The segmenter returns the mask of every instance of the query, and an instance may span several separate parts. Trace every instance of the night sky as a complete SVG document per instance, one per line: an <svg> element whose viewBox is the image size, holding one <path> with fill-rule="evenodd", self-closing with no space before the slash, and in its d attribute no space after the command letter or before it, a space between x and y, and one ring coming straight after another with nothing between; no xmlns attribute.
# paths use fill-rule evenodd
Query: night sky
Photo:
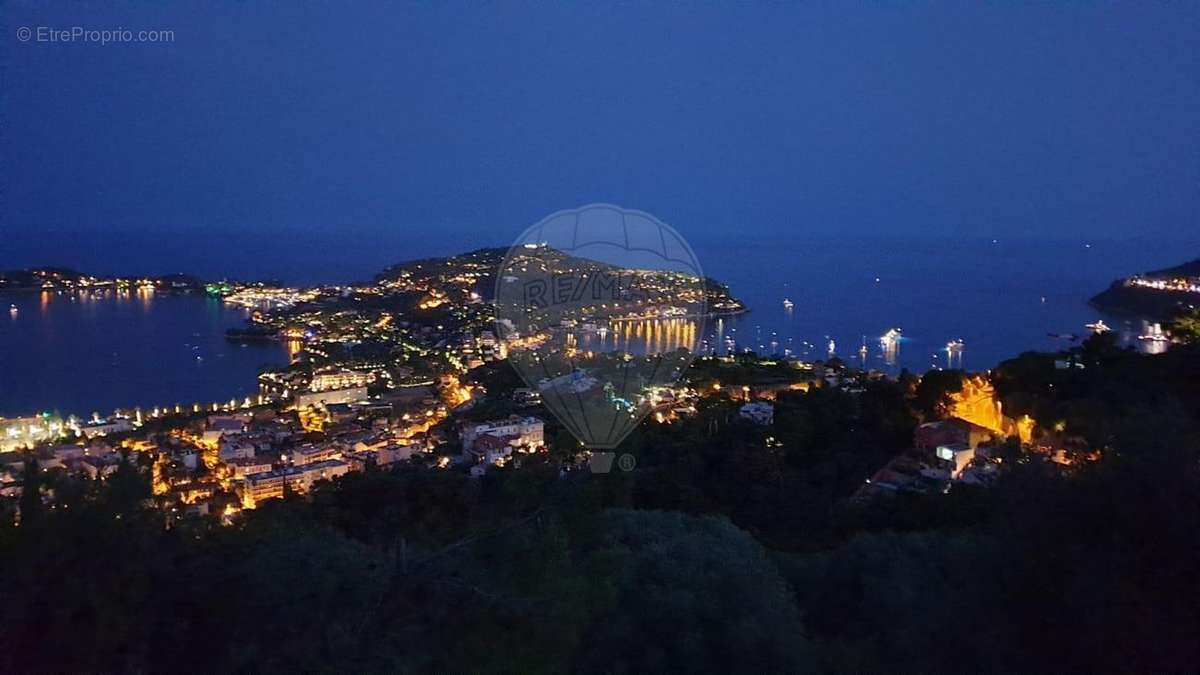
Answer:
<svg viewBox="0 0 1200 675"><path fill-rule="evenodd" d="M3 11L3 230L11 241L73 233L86 242L109 232L148 232L176 242L199 241L207 232L286 233L393 230L505 240L551 211L601 201L647 210L692 236L740 230L765 234L1061 236L1173 235L1197 230L1200 184L1200 3L934 3L632 4L597 9L580 3L409 4L249 2L179 4L9 3ZM57 44L17 41L19 27L173 29L172 44ZM1 268L35 262L25 244Z"/></svg>

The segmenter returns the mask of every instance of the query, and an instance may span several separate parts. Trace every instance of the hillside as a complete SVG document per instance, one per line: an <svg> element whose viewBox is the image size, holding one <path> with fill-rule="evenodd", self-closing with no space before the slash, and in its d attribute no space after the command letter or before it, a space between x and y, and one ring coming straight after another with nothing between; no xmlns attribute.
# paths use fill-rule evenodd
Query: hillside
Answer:
<svg viewBox="0 0 1200 675"><path fill-rule="evenodd" d="M1200 305L1200 293L1176 289L1189 283L1194 286L1200 283L1200 258L1180 265L1116 280L1105 290L1090 299L1089 304L1101 310L1131 314L1159 320L1167 320L1190 308ZM1160 282L1170 285L1166 288L1155 288L1146 284Z"/></svg>

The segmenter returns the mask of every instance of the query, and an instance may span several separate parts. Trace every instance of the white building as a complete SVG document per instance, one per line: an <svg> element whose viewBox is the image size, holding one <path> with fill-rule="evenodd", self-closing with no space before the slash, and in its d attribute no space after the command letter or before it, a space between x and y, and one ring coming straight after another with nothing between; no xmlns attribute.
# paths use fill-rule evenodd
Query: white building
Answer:
<svg viewBox="0 0 1200 675"><path fill-rule="evenodd" d="M942 466L948 471L952 480L960 477L965 469L969 466L976 455L976 449L969 444L954 444L952 445L939 445L935 451L935 457L943 462Z"/></svg>
<svg viewBox="0 0 1200 675"><path fill-rule="evenodd" d="M211 446L215 446L225 434L239 434L245 432L245 422L241 419L237 417L232 417L210 416L205 430L202 435L203 441Z"/></svg>
<svg viewBox="0 0 1200 675"><path fill-rule="evenodd" d="M243 494L243 505L252 508L258 503L265 500L284 497L285 488L298 493L305 493L311 490L313 484L320 480L332 479L350 472L352 467L346 462L339 460L328 460L297 467L295 466L247 476Z"/></svg>
<svg viewBox="0 0 1200 675"><path fill-rule="evenodd" d="M244 440L226 437L221 443L218 454L220 461L224 461L241 458L254 458L256 454L257 450L255 445Z"/></svg>
<svg viewBox="0 0 1200 675"><path fill-rule="evenodd" d="M341 458L342 450L338 445L316 445L306 444L292 449L289 455L292 465L297 466L307 465Z"/></svg>
<svg viewBox="0 0 1200 675"><path fill-rule="evenodd" d="M369 395L366 386L356 386L340 389L336 389L317 392L298 392L294 398L294 408L303 409L342 403L351 403L367 399Z"/></svg>
<svg viewBox="0 0 1200 675"><path fill-rule="evenodd" d="M179 458L186 468L193 470L197 469L199 464L199 454L194 448L189 448L180 453Z"/></svg>
<svg viewBox="0 0 1200 675"><path fill-rule="evenodd" d="M133 421L123 418L115 418L107 420L91 421L79 428L79 432L89 439L99 436L106 436L110 434L121 433L134 430Z"/></svg>
<svg viewBox="0 0 1200 675"><path fill-rule="evenodd" d="M376 464L380 466L385 466L400 461L407 460L425 450L424 443L410 442L405 444L398 444L390 445L379 450L377 454Z"/></svg>
<svg viewBox="0 0 1200 675"><path fill-rule="evenodd" d="M499 420L491 420L480 423L471 424L463 427L460 433L461 440L464 451L470 451L477 440L483 436L491 436L508 440L510 445L536 448L544 445L544 422L536 417L520 417L515 415L508 418Z"/></svg>
<svg viewBox="0 0 1200 675"><path fill-rule="evenodd" d="M271 462L255 458L239 458L226 461L225 463L230 470L234 479L244 479L248 476L260 473L270 472L272 468Z"/></svg>
<svg viewBox="0 0 1200 675"><path fill-rule="evenodd" d="M314 374L309 386L310 391L319 392L357 387L363 387L375 381L377 375L372 371L361 371L334 367L319 370Z"/></svg>

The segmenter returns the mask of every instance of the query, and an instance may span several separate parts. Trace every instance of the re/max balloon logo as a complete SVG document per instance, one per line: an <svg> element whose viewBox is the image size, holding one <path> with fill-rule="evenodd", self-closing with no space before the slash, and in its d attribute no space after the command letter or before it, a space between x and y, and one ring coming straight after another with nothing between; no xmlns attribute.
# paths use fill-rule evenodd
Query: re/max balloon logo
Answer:
<svg viewBox="0 0 1200 675"><path fill-rule="evenodd" d="M522 295L525 308L535 310L557 305L603 302L615 302L643 303L651 299L650 294L646 289L634 283L635 275L623 273L594 272L590 273L556 273L544 278L525 279L522 286Z"/></svg>

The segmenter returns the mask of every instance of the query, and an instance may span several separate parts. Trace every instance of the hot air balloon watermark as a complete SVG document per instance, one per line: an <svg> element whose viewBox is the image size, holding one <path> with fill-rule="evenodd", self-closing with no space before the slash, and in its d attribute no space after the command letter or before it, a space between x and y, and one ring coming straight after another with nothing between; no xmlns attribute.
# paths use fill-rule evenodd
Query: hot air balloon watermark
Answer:
<svg viewBox="0 0 1200 675"><path fill-rule="evenodd" d="M604 469L612 468L614 450L659 403L658 393L675 385L691 365L700 344L707 308L707 283L692 249L676 230L648 214L607 204L595 204L552 214L525 231L510 248L497 274L495 298L498 334L508 343L509 361L528 384L539 392L546 407L596 457L608 460ZM637 460L626 453L616 462L622 470L632 470Z"/></svg>

